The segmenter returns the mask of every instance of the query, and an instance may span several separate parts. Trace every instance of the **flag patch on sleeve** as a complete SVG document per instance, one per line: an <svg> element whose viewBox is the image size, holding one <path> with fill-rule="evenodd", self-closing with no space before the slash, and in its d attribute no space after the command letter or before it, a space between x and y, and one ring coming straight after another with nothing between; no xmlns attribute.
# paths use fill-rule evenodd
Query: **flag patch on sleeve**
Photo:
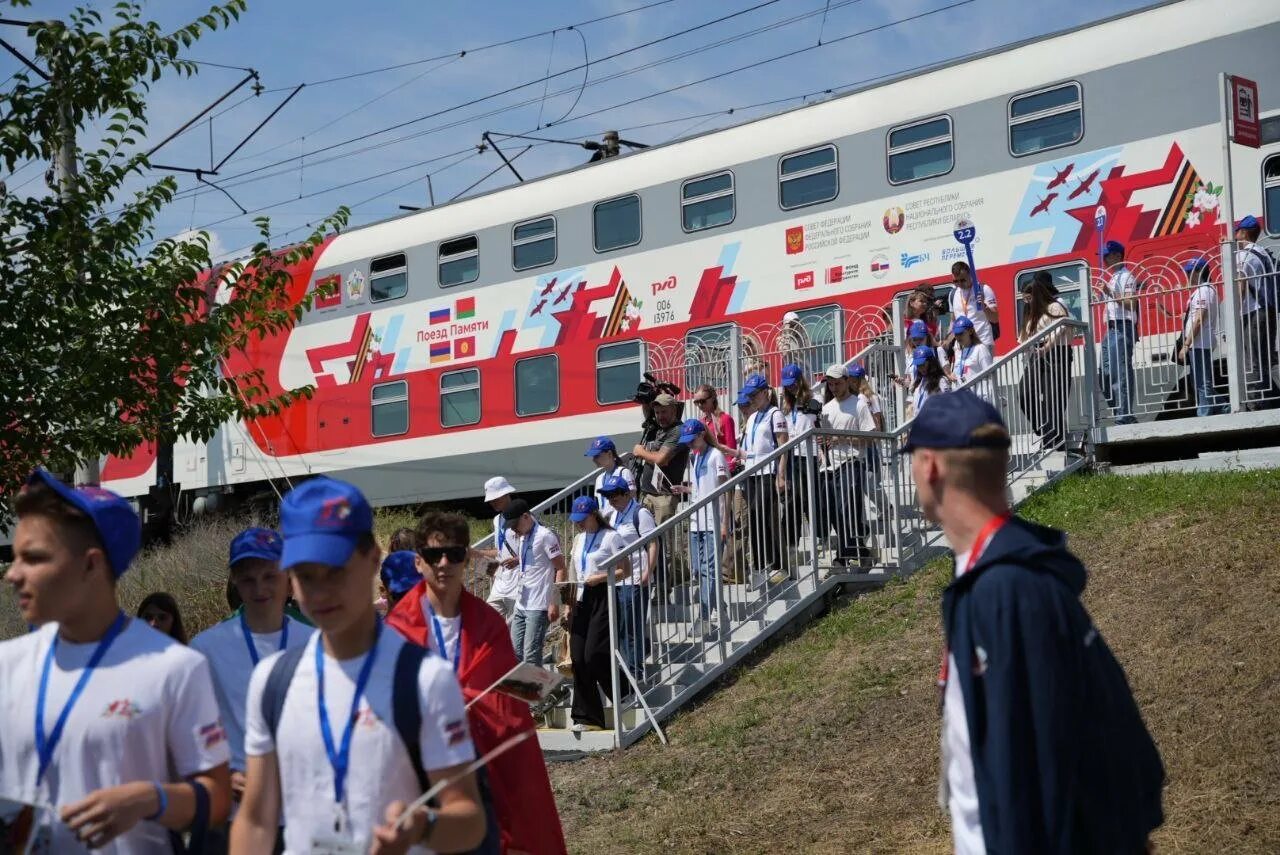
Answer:
<svg viewBox="0 0 1280 855"><path fill-rule="evenodd" d="M207 724L197 726L195 730L196 741L206 750L210 749L225 741L226 737L225 731L219 721L215 721Z"/></svg>
<svg viewBox="0 0 1280 855"><path fill-rule="evenodd" d="M446 722L444 726L444 733L447 745L454 746L459 744L467 740L469 735L467 725L465 719L457 720Z"/></svg>

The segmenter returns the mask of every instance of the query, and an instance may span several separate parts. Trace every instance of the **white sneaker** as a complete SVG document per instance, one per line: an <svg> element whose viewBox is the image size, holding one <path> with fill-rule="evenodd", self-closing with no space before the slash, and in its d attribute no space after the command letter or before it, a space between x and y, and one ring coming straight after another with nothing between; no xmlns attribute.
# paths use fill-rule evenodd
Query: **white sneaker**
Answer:
<svg viewBox="0 0 1280 855"><path fill-rule="evenodd" d="M783 570L778 569L771 572L768 578L769 584L774 586L783 584L790 579L789 575Z"/></svg>

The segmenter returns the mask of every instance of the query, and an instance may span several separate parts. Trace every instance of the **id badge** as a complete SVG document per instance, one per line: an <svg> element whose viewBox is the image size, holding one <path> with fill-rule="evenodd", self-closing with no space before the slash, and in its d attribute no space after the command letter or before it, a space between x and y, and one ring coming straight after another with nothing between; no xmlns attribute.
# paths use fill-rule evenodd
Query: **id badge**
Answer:
<svg viewBox="0 0 1280 855"><path fill-rule="evenodd" d="M364 855L368 850L367 841L355 839L351 831L349 820L343 807L339 806L335 810L332 825L321 833L313 835L311 842L311 852L315 855Z"/></svg>

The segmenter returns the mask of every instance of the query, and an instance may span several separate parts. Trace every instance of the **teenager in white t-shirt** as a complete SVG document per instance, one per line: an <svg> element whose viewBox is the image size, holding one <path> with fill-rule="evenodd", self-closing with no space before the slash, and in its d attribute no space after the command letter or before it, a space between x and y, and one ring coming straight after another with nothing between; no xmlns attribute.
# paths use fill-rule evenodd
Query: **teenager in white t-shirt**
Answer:
<svg viewBox="0 0 1280 855"><path fill-rule="evenodd" d="M560 595L558 585L567 581L568 575L559 537L552 528L540 524L530 512L526 501L517 499L506 508L503 515L506 523L506 551L515 556L518 562L518 589L515 610L510 624L512 644L521 660L541 667L544 659L544 644L549 625L560 619Z"/></svg>
<svg viewBox="0 0 1280 855"><path fill-rule="evenodd" d="M233 803L243 798L245 762L244 755L245 707L250 676L260 660L280 650L305 644L314 629L293 619L283 612L288 593L288 579L278 566L283 541L277 532L263 528L251 528L239 533L231 542L229 554L229 577L243 604L242 612L197 635L189 644L209 661L219 708L231 753L231 788Z"/></svg>
<svg viewBox="0 0 1280 855"><path fill-rule="evenodd" d="M753 581L759 587L761 575L772 585L782 584L790 578L789 568L783 567L778 507L780 498L788 489L788 462L785 455L761 465L746 479L748 509L748 536L757 576ZM739 406L751 405L753 414L744 421L744 440L739 451L749 467L758 465L789 439L787 422L781 411L770 403L771 390L763 375L755 374L748 377L737 398Z"/></svg>
<svg viewBox="0 0 1280 855"><path fill-rule="evenodd" d="M700 620L694 624L693 635L712 634L718 623L717 615L719 575L717 556L719 548L727 538L729 529L727 493L722 493L718 499L693 514L689 521L690 555L698 579ZM680 441L690 447L687 479L690 485L688 499L693 505L701 502L727 481L728 471L723 453L707 444L705 425L695 418L683 423Z"/></svg>
<svg viewBox="0 0 1280 855"><path fill-rule="evenodd" d="M655 538L644 548L631 554L631 574L616 584L619 646L633 675L639 680L643 675L648 596L648 587L652 570L656 565L658 553L658 542ZM651 511L636 500L626 480L617 475L605 479L600 489L609 504L601 508L607 520L627 547L650 534L656 527L656 521Z"/></svg>
<svg viewBox="0 0 1280 855"><path fill-rule="evenodd" d="M515 489L504 476L496 476L487 480L484 486L484 499L496 513L494 520L493 549L476 550L477 554L488 561L487 572L493 578L487 600L510 624L513 618L520 584L517 557L512 553L507 541L507 524L503 514L515 497Z"/></svg>
<svg viewBox="0 0 1280 855"><path fill-rule="evenodd" d="M833 562L834 570L839 573L849 561L861 562L871 556L867 542L869 531L864 503L865 475L863 452L869 441L854 437L830 437L826 443L827 469L825 475L825 518L820 527L824 538L828 529L834 527L838 536L838 550ZM828 399L822 410L823 425L833 430L855 432L871 432L877 428L864 398L854 391L854 383L844 365L832 364L826 371L825 382Z"/></svg>
<svg viewBox="0 0 1280 855"><path fill-rule="evenodd" d="M591 442L584 455L589 458L600 470L595 480L594 489L598 504L603 508L607 502L602 489L606 478L617 477L624 479L628 484L633 495L636 491L635 478L630 468L622 464L614 442L609 436L599 436Z"/></svg>
<svg viewBox="0 0 1280 855"><path fill-rule="evenodd" d="M1227 413L1229 405L1217 402L1218 397L1214 389L1213 355L1219 311L1219 297L1216 289L1209 279L1208 261L1203 257L1199 257L1184 264L1184 270L1188 275L1189 283L1195 286L1188 303L1182 336L1182 347L1177 357L1189 367L1199 417Z"/></svg>
<svg viewBox="0 0 1280 855"><path fill-rule="evenodd" d="M966 317L959 317L953 322L951 331L955 339L955 363L951 370L944 371L953 388L969 384L977 375L991 366L993 362L990 348L979 339L972 321ZM993 403L993 397L990 381L985 381L969 389L985 400Z"/></svg>
<svg viewBox="0 0 1280 855"><path fill-rule="evenodd" d="M607 576L611 571L618 580L629 574L630 566L626 560L609 563L624 547L622 539L604 518L593 496L580 496L571 507L570 519L578 530L571 551L571 559L577 575L577 601L573 609L570 642L570 649L574 672L574 692L571 712L574 732L604 729L605 723L601 694L612 695L613 658L610 649L608 618L609 585Z"/></svg>
<svg viewBox="0 0 1280 855"><path fill-rule="evenodd" d="M290 574L297 597L318 630L308 642L285 693L276 732L267 725L263 694L280 652L255 667L248 694L245 748L247 762L245 795L232 829L232 850L239 852L269 852L283 811L287 851L366 852L372 843L392 851L460 851L476 847L485 837L485 819L473 774L462 774L474 754L460 688L449 664L438 656L425 655L418 670L417 697L421 718L418 742L422 767L432 782L454 781L438 795L438 808L418 808L402 827L397 821L422 790L410 756L393 722L393 681L399 652L407 643L393 630L384 630L368 594L379 569L379 550L373 535L373 512L362 494L351 485L321 476L300 485L283 498L280 515L284 546L281 565Z"/></svg>
<svg viewBox="0 0 1280 855"><path fill-rule="evenodd" d="M994 342L994 333L993 326L999 322L998 309L996 294L990 286L982 284L980 298L975 299L972 272L966 262L959 261L952 264L953 286L950 297L950 307L953 318L968 317L973 324L979 340L990 347Z"/></svg>
<svg viewBox="0 0 1280 855"><path fill-rule="evenodd" d="M169 850L169 833L202 823L223 823L230 803L227 743L205 658L120 610L116 584L141 546L141 525L128 501L100 488L69 489L44 470L36 470L15 502L18 520L14 535L14 560L4 575L24 620L40 629L0 644L0 797L34 806L34 852L85 852L88 846L111 855L141 855Z"/></svg>

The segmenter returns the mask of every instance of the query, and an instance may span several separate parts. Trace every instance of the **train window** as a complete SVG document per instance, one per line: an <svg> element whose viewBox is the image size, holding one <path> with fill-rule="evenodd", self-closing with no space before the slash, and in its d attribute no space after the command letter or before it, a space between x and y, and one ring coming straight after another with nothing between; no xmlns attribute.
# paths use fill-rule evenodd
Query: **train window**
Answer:
<svg viewBox="0 0 1280 855"><path fill-rule="evenodd" d="M732 223L735 217L734 176L727 171L716 175L685 181L681 189L682 226L687 233Z"/></svg>
<svg viewBox="0 0 1280 855"><path fill-rule="evenodd" d="M409 407L408 386L406 380L374 385L371 390L371 434L376 437L398 435L407 433L409 428Z"/></svg>
<svg viewBox="0 0 1280 855"><path fill-rule="evenodd" d="M519 271L546 265L553 263L557 256L556 221L554 217L547 217L516 224L513 230L512 262L514 270Z"/></svg>
<svg viewBox="0 0 1280 855"><path fill-rule="evenodd" d="M630 341L600 346L596 353L596 391L597 403L602 405L626 402L633 400L637 386L641 380L643 368L643 353L641 341Z"/></svg>
<svg viewBox="0 0 1280 855"><path fill-rule="evenodd" d="M474 368L445 373L440 376L440 419L442 427L448 428L476 424L481 419L480 371Z"/></svg>
<svg viewBox="0 0 1280 855"><path fill-rule="evenodd" d="M731 325L721 325L689 331L685 336L684 357L685 367L684 388L690 392L705 384L722 391L729 391L731 374L730 367L734 358Z"/></svg>
<svg viewBox="0 0 1280 855"><path fill-rule="evenodd" d="M395 299L404 296L407 292L407 267L405 254L398 253L371 260L370 268L369 284L370 292L370 300L375 302Z"/></svg>
<svg viewBox="0 0 1280 855"><path fill-rule="evenodd" d="M1009 103L1009 148L1013 156L1021 156L1044 150L1071 145L1079 141L1083 135L1082 97L1080 84L1072 82L1066 84L1013 97Z"/></svg>
<svg viewBox="0 0 1280 855"><path fill-rule="evenodd" d="M889 180L891 184L901 184L950 173L954 165L952 124L950 116L942 116L891 129L888 135L888 160Z"/></svg>
<svg viewBox="0 0 1280 855"><path fill-rule="evenodd" d="M794 362L803 366L811 377L813 372L822 371L827 366L844 360L839 350L843 339L840 308L836 306L823 306L796 311L797 321L794 325L785 323L779 341L784 350L791 349L791 353L783 352L783 363Z"/></svg>
<svg viewBox="0 0 1280 855"><path fill-rule="evenodd" d="M593 219L594 247L596 252L604 252L638 244L641 239L641 204L638 195L630 195L620 198L598 203L594 207Z"/></svg>
<svg viewBox="0 0 1280 855"><path fill-rule="evenodd" d="M836 198L839 190L837 152L834 144L781 157L779 164L780 206L785 210L823 202Z"/></svg>
<svg viewBox="0 0 1280 855"><path fill-rule="evenodd" d="M1265 225L1268 234L1274 236L1280 235L1280 154L1273 154L1264 160L1263 171L1263 188Z"/></svg>
<svg viewBox="0 0 1280 855"><path fill-rule="evenodd" d="M529 416L555 412L559 405L559 390L558 361L555 354L519 360L515 366L516 412L518 416Z"/></svg>
<svg viewBox="0 0 1280 855"><path fill-rule="evenodd" d="M1018 274L1016 281L1019 296L1025 288L1029 288L1033 278L1038 269L1044 269L1052 276L1054 284L1059 291L1058 299L1066 306L1073 318L1082 321L1082 301L1084 284L1089 281L1089 267L1083 263L1074 262L1043 268L1036 268L1023 271ZM1017 299L1017 331L1021 331L1027 306L1026 300Z"/></svg>
<svg viewBox="0 0 1280 855"><path fill-rule="evenodd" d="M441 287L449 287L476 281L479 273L478 243L476 236L472 235L442 242L439 246L438 255L438 274Z"/></svg>

